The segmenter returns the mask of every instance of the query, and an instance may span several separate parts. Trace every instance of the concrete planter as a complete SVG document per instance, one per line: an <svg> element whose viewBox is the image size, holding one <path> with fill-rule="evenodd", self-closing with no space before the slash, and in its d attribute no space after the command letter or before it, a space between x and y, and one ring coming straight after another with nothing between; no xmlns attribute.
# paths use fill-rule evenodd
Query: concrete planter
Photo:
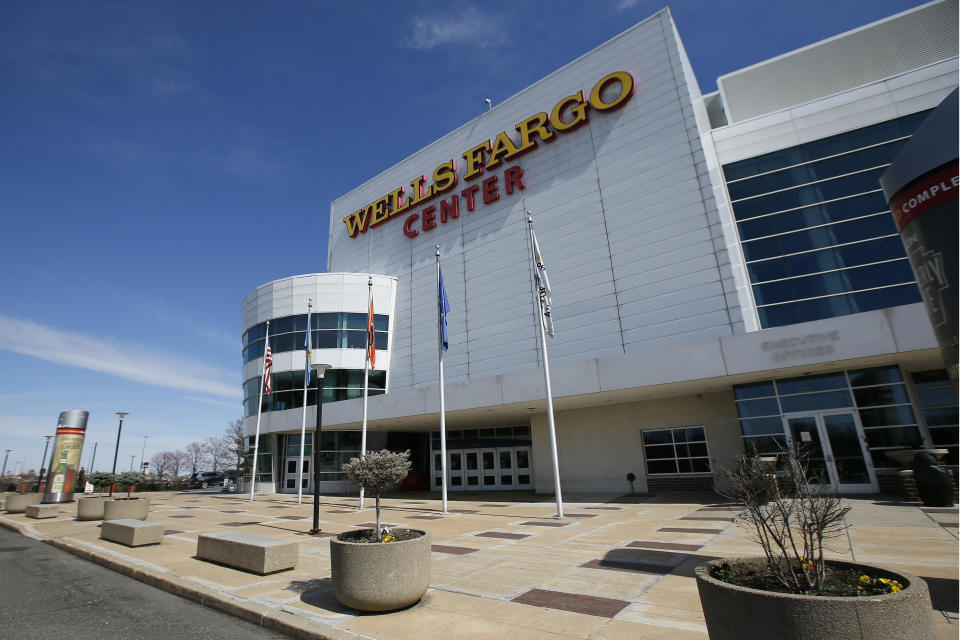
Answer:
<svg viewBox="0 0 960 640"><path fill-rule="evenodd" d="M146 520L149 512L149 498L113 498L105 501L103 509L103 520L133 519L140 520Z"/></svg>
<svg viewBox="0 0 960 640"><path fill-rule="evenodd" d="M330 537L332 583L334 595L345 606L364 611L390 611L413 604L420 600L429 586L431 562L431 536L429 532L418 531L423 534L415 539L378 544L346 542Z"/></svg>
<svg viewBox="0 0 960 640"><path fill-rule="evenodd" d="M82 521L95 520L102 520L104 517L104 507L107 499L102 497L96 497L92 496L78 498L77 503L77 519Z"/></svg>
<svg viewBox="0 0 960 640"><path fill-rule="evenodd" d="M27 505L41 504L43 493L13 493L8 495L5 504L5 509L7 513L24 513Z"/></svg>
<svg viewBox="0 0 960 640"><path fill-rule="evenodd" d="M765 640L810 640L826 638L833 640L892 638L931 638L935 636L927 583L918 577L900 572L874 571L867 566L841 562L830 562L835 565L855 566L863 573L874 575L878 573L895 575L904 588L901 592L867 597L810 596L762 591L729 584L711 577L709 571L714 561L697 567L696 579L710 640Z"/></svg>

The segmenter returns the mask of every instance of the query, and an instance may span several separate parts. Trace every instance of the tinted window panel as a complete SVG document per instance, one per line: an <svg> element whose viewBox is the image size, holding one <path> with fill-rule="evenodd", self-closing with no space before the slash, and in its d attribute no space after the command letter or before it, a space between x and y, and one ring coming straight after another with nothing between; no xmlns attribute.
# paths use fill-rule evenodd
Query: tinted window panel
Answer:
<svg viewBox="0 0 960 640"><path fill-rule="evenodd" d="M345 327L349 329L367 329L368 314L364 313L344 313L345 321Z"/></svg>
<svg viewBox="0 0 960 640"><path fill-rule="evenodd" d="M388 316L379 314L375 314L374 319L375 331L387 331L389 328L389 320Z"/></svg>
<svg viewBox="0 0 960 640"><path fill-rule="evenodd" d="M313 346L315 349L336 348L339 346L339 332L335 330L322 330L318 331L313 331Z"/></svg>
<svg viewBox="0 0 960 640"><path fill-rule="evenodd" d="M937 446L950 446L958 444L958 436L960 433L956 428L935 428L930 430L931 437L934 445Z"/></svg>
<svg viewBox="0 0 960 640"><path fill-rule="evenodd" d="M278 353L292 351L295 349L294 340L294 334L285 334L271 337L270 342L270 347L274 353Z"/></svg>
<svg viewBox="0 0 960 640"><path fill-rule="evenodd" d="M903 384L889 386L873 387L858 389L854 389L854 395L858 406L871 406L907 403L910 402Z"/></svg>
<svg viewBox="0 0 960 640"><path fill-rule="evenodd" d="M903 380L898 367L894 366L855 370L848 371L848 373L852 387L879 384L894 382L900 382Z"/></svg>
<svg viewBox="0 0 960 640"><path fill-rule="evenodd" d="M889 407L873 409L863 409L859 410L861 421L864 427L869 427L891 425L908 425L916 422L912 409L908 406L900 406L898 407Z"/></svg>
<svg viewBox="0 0 960 640"><path fill-rule="evenodd" d="M869 217L757 240L742 243L745 258L750 261L769 258L787 254L834 246L897 233L892 216L885 212Z"/></svg>
<svg viewBox="0 0 960 640"><path fill-rule="evenodd" d="M384 332L375 332L375 339L376 349L380 350L384 350L388 349L388 333Z"/></svg>
<svg viewBox="0 0 960 640"><path fill-rule="evenodd" d="M744 401L737 402L738 413L741 418L745 418L774 415L779 415L780 411L776 398Z"/></svg>
<svg viewBox="0 0 960 640"><path fill-rule="evenodd" d="M771 396L775 395L775 391L772 382L755 383L738 385L734 387L735 398L738 400Z"/></svg>
<svg viewBox="0 0 960 640"><path fill-rule="evenodd" d="M760 307L758 311L762 327L766 328L791 324L890 307L914 303L921 300L919 290L915 284L881 289L876 291L830 297L766 307Z"/></svg>
<svg viewBox="0 0 960 640"><path fill-rule="evenodd" d="M733 203L734 215L738 221L778 211L806 206L854 194L879 190L879 177L885 169L877 169L829 180L806 186L775 193Z"/></svg>
<svg viewBox="0 0 960 640"><path fill-rule="evenodd" d="M314 329L338 329L340 324L339 313L320 313L311 315L311 324Z"/></svg>
<svg viewBox="0 0 960 640"><path fill-rule="evenodd" d="M909 427L904 427L873 429L865 429L865 434L870 448L896 447L917 448L922 448L922 439L918 428L914 426Z"/></svg>
<svg viewBox="0 0 960 640"><path fill-rule="evenodd" d="M780 379L776 380L777 388L780 394L784 395L817 391L822 391L846 388L846 381L845 376L841 373L836 374L820 375Z"/></svg>
<svg viewBox="0 0 960 640"><path fill-rule="evenodd" d="M270 335L272 336L293 331L293 317L289 316L287 317L273 319L270 323Z"/></svg>
<svg viewBox="0 0 960 640"><path fill-rule="evenodd" d="M873 192L818 205L739 222L738 226L741 239L746 240L776 234L883 212L890 213L882 192Z"/></svg>
<svg viewBox="0 0 960 640"><path fill-rule="evenodd" d="M919 400L921 406L928 407L951 405L957 405L957 397L951 388L918 388L917 392Z"/></svg>
<svg viewBox="0 0 960 640"><path fill-rule="evenodd" d="M826 296L891 285L913 282L913 272L907 260L899 260L880 264L779 281L753 287L757 303L763 305L807 298Z"/></svg>
<svg viewBox="0 0 960 640"><path fill-rule="evenodd" d="M783 434L782 420L778 417L770 417L768 418L759 418L740 420L743 435L747 436L776 434Z"/></svg>
<svg viewBox="0 0 960 640"><path fill-rule="evenodd" d="M676 461L672 460L647 460L647 468L648 474L677 473Z"/></svg>
<svg viewBox="0 0 960 640"><path fill-rule="evenodd" d="M825 249L797 255L748 263L747 267L752 282L760 282L803 275L907 257L902 242L897 235L830 249Z"/></svg>
<svg viewBox="0 0 960 640"><path fill-rule="evenodd" d="M932 427L936 426L953 425L958 425L958 407L945 407L947 408L925 409L923 413L927 425Z"/></svg>
<svg viewBox="0 0 960 640"><path fill-rule="evenodd" d="M781 397L781 402L785 413L797 412L814 410L847 407L852 406L852 401L849 392L845 390L843 391L836 391L802 395Z"/></svg>
<svg viewBox="0 0 960 640"><path fill-rule="evenodd" d="M342 334L341 346L347 348L365 348L367 335L366 331L349 330L351 331L343 331Z"/></svg>
<svg viewBox="0 0 960 640"><path fill-rule="evenodd" d="M938 386L951 383L946 370L933 370L935 371L919 372L911 374L914 385L918 388L933 385Z"/></svg>
<svg viewBox="0 0 960 640"><path fill-rule="evenodd" d="M669 430L658 430L654 431L645 431L642 433L642 437L644 445L649 445L671 443L672 441L672 436Z"/></svg>

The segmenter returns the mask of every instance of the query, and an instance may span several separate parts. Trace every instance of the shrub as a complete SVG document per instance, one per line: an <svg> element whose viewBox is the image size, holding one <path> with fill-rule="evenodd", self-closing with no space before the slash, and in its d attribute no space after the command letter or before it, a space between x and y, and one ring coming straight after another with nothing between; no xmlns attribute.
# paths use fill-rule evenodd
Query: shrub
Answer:
<svg viewBox="0 0 960 640"><path fill-rule="evenodd" d="M811 473L805 452L800 445L782 446L779 456L782 468L775 477L763 463L755 451L738 459L734 468L721 470L720 475L729 488L720 493L744 505L745 509L736 518L754 529L755 539L763 549L769 572L783 587L796 593L824 593L825 570L823 553L825 541L841 535L848 527L844 519L850 508L843 505L837 492L825 487L824 478L818 478Z"/></svg>
<svg viewBox="0 0 960 640"><path fill-rule="evenodd" d="M129 500L131 490L135 485L146 483L146 477L144 473L133 471L125 471L119 475L117 481L120 486L127 488L127 496Z"/></svg>
<svg viewBox="0 0 960 640"><path fill-rule="evenodd" d="M382 529L380 525L380 499L382 491L396 485L406 477L410 470L411 466L409 450L395 454L385 449L378 452L370 452L359 458L353 458L342 467L345 476L356 486L375 498L376 510L376 536L378 542L383 542Z"/></svg>
<svg viewBox="0 0 960 640"><path fill-rule="evenodd" d="M103 490L117 481L117 476L111 473L100 471L94 471L87 475L86 481L91 483L98 492L102 495Z"/></svg>

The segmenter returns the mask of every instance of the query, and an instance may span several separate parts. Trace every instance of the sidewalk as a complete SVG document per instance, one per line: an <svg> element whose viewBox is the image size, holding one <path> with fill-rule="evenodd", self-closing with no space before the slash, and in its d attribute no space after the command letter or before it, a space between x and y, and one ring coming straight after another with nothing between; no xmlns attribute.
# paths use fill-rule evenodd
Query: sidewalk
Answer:
<svg viewBox="0 0 960 640"><path fill-rule="evenodd" d="M608 496L597 494L566 496L564 521L554 520L555 505L531 494L467 494L450 501L450 515L440 515L440 501L430 494L384 499L383 522L431 531L434 545L431 587L419 605L389 614L363 614L340 605L330 593L329 535L370 525L374 518L373 501L358 513L356 498L321 496L320 525L327 537L308 537L312 522L312 495L298 506L292 495L259 496L252 504L246 495L171 492L151 494L150 521L165 525L164 543L135 549L99 539L99 521L76 522L76 504L63 505L59 518L38 521L19 514L1 514L0 524L166 590L297 638L375 638L379 640L437 638L562 638L703 640L707 638L692 568L710 558L760 554L746 531L731 523L735 511L712 502L710 495ZM831 557L902 570L924 577L930 585L939 639L958 637L957 598L958 560L957 509L933 510L876 496L849 500L851 529L832 544ZM232 529L299 542L301 559L295 569L262 577L195 559L198 534Z"/></svg>

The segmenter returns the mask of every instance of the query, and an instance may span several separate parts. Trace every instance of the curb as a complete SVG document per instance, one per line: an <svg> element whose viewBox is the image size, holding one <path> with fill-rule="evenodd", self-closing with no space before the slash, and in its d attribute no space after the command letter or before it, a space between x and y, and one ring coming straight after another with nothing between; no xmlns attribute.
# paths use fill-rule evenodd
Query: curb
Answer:
<svg viewBox="0 0 960 640"><path fill-rule="evenodd" d="M277 610L266 605L217 592L205 587L197 585L177 576L158 574L116 558L100 554L88 549L81 548L59 538L46 538L34 535L22 529L20 524L0 517L0 525L24 536L47 544L75 556L177 596L196 602L202 606L217 610L245 621L288 636L297 640L358 640L364 636L327 626L322 623L306 620L288 612Z"/></svg>

